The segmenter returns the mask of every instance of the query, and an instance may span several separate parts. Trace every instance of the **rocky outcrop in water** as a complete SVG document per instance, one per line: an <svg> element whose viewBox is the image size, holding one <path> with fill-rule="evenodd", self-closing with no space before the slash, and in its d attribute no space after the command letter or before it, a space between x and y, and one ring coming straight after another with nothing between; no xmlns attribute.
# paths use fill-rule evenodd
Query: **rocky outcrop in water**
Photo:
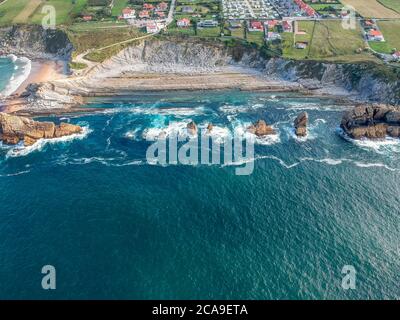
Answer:
<svg viewBox="0 0 400 320"><path fill-rule="evenodd" d="M269 135L275 134L275 130L270 126L263 120L259 120L254 124L252 125L247 128L247 131L259 137Z"/></svg>
<svg viewBox="0 0 400 320"><path fill-rule="evenodd" d="M301 112L296 118L294 122L295 134L300 137L305 137L307 134L308 117L308 113L306 112Z"/></svg>
<svg viewBox="0 0 400 320"><path fill-rule="evenodd" d="M198 130L197 127L196 123L193 121L191 121L191 122L187 124L187 130L190 135L197 135Z"/></svg>
<svg viewBox="0 0 400 320"><path fill-rule="evenodd" d="M342 118L341 127L351 138L356 139L366 138L371 139L382 139L388 136L397 138L400 137L400 108L383 105L361 105L356 107L352 110L345 113Z"/></svg>
<svg viewBox="0 0 400 320"><path fill-rule="evenodd" d="M80 126L65 123L61 123L58 125L52 122L40 122L32 120L28 118L11 115L4 113L0 113L0 139L5 144L9 144L13 145L23 141L25 146L30 146L40 139L49 139L61 137L83 132Z"/></svg>

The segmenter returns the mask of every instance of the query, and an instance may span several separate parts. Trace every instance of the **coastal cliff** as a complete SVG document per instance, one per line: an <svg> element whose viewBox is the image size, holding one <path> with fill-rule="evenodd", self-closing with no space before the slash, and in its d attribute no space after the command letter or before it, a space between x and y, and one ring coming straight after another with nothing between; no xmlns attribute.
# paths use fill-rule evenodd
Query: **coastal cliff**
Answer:
<svg viewBox="0 0 400 320"><path fill-rule="evenodd" d="M278 91L295 91L302 90L310 93L343 96L366 102L377 102L395 105L400 105L400 84L398 71L370 63L342 64L313 61L298 61L267 57L257 48L239 43L232 44L198 39L176 39L154 38L127 47L111 58L88 69L81 75L38 85L31 85L23 95L26 108L35 110L53 108L61 109L81 104L83 97L125 95L134 91L165 90L194 90L227 89ZM57 57L70 58L73 46L64 32L59 30L43 30L39 27L12 27L0 29L3 40L0 43L0 52L22 54L29 53L31 57Z"/></svg>
<svg viewBox="0 0 400 320"><path fill-rule="evenodd" d="M0 28L0 55L13 54L30 58L31 59L50 59L69 60L74 47L69 40L68 36L63 31L59 30L44 29L40 26L33 25L31 26L22 26L16 25L14 26Z"/></svg>

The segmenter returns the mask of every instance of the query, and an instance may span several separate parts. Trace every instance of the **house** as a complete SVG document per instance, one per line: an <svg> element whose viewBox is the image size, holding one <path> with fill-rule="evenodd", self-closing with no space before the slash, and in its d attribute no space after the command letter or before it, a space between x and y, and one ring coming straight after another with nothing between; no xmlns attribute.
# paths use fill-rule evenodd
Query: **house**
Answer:
<svg viewBox="0 0 400 320"><path fill-rule="evenodd" d="M383 35L380 31L373 29L372 29L368 31L367 35L369 40L372 41L378 41L380 42L385 41Z"/></svg>
<svg viewBox="0 0 400 320"><path fill-rule="evenodd" d="M149 11L154 9L154 5L146 3L143 4L143 9L145 10L149 10Z"/></svg>
<svg viewBox="0 0 400 320"><path fill-rule="evenodd" d="M249 28L248 28L250 32L257 31L261 31L261 33L264 29L263 24L259 21L251 21L249 25Z"/></svg>
<svg viewBox="0 0 400 320"><path fill-rule="evenodd" d="M84 15L82 18L83 20L89 22L87 21L91 21L93 17L90 15Z"/></svg>
<svg viewBox="0 0 400 320"><path fill-rule="evenodd" d="M182 13L194 13L194 11L195 11L193 7L189 6L183 6L182 9Z"/></svg>
<svg viewBox="0 0 400 320"><path fill-rule="evenodd" d="M308 45L308 42L299 42L301 41L295 43L296 50L297 49L306 49Z"/></svg>
<svg viewBox="0 0 400 320"><path fill-rule="evenodd" d="M392 56L396 61L400 61L400 51L397 51L393 53Z"/></svg>
<svg viewBox="0 0 400 320"><path fill-rule="evenodd" d="M165 13L162 11L156 11L155 15L156 13L156 17L157 16L160 18L165 18Z"/></svg>
<svg viewBox="0 0 400 320"><path fill-rule="evenodd" d="M147 22L146 27L146 32L149 33L157 33L159 30L157 25L156 22L152 21L148 21L150 22Z"/></svg>
<svg viewBox="0 0 400 320"><path fill-rule="evenodd" d="M124 8L122 11L122 15L123 19L134 19L135 17L135 10L130 8Z"/></svg>
<svg viewBox="0 0 400 320"><path fill-rule="evenodd" d="M268 20L266 24L267 24L268 28L268 29L272 29L278 24L278 20Z"/></svg>
<svg viewBox="0 0 400 320"><path fill-rule="evenodd" d="M181 28L185 28L190 26L190 20L188 18L184 18L177 21L177 26Z"/></svg>
<svg viewBox="0 0 400 320"><path fill-rule="evenodd" d="M168 4L166 2L162 2L158 4L156 8L157 11L166 11L168 8Z"/></svg>
<svg viewBox="0 0 400 320"><path fill-rule="evenodd" d="M286 32L293 32L293 25L291 21L284 20L282 23L283 31Z"/></svg>
<svg viewBox="0 0 400 320"><path fill-rule="evenodd" d="M139 18L149 18L149 11L143 10L144 11L140 11L139 14Z"/></svg>
<svg viewBox="0 0 400 320"><path fill-rule="evenodd" d="M214 20L200 20L202 21L198 22L197 26L201 28L205 28L216 27L218 26L218 22Z"/></svg>

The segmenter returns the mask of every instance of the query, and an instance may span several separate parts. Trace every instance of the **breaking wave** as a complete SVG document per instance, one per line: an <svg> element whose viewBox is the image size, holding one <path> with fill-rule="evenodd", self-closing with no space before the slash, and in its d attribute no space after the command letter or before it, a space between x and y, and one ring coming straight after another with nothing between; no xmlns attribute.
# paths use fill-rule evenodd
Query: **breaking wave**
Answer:
<svg viewBox="0 0 400 320"><path fill-rule="evenodd" d="M30 146L23 146L23 143L20 143L16 146L10 149L6 154L6 158L18 157L25 156L33 152L43 150L44 147L49 144L64 143L70 142L76 139L82 140L87 137L91 131L88 127L83 127L83 133L75 134L58 138L48 139L40 139Z"/></svg>
<svg viewBox="0 0 400 320"><path fill-rule="evenodd" d="M8 83L4 89L0 92L0 96L6 97L10 95L15 92L28 77L31 72L31 60L25 57L18 57L12 54L5 57L9 59L14 63L14 71Z"/></svg>

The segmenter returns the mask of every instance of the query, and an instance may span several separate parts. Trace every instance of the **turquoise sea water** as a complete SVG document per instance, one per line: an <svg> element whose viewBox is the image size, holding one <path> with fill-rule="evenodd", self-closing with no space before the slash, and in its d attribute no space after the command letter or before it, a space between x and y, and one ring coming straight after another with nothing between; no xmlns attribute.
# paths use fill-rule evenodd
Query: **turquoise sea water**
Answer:
<svg viewBox="0 0 400 320"><path fill-rule="evenodd" d="M5 89L11 78L14 70L14 65L11 59L3 57L0 57L0 93Z"/></svg>
<svg viewBox="0 0 400 320"><path fill-rule="evenodd" d="M16 150L4 145L0 149L0 298L34 298L225 299L313 299L400 298L400 184L400 144L396 141L357 144L344 140L337 128L344 108L331 101L290 95L231 92L149 93L113 100L98 101L93 106L105 110L93 115L82 114L62 119L86 127L86 133L74 139L36 145L33 149ZM169 126L184 126L190 119L203 126L211 121L214 125L232 131L260 118L274 124L279 135L256 145L255 171L249 176L236 176L234 166L148 165L144 157L149 143L143 137ZM310 136L305 142L294 138L291 127L295 116L305 109L310 115ZM41 268L48 263L57 269L57 288L54 292L41 290ZM353 265L356 270L356 290L345 291L341 286L343 265Z"/></svg>

